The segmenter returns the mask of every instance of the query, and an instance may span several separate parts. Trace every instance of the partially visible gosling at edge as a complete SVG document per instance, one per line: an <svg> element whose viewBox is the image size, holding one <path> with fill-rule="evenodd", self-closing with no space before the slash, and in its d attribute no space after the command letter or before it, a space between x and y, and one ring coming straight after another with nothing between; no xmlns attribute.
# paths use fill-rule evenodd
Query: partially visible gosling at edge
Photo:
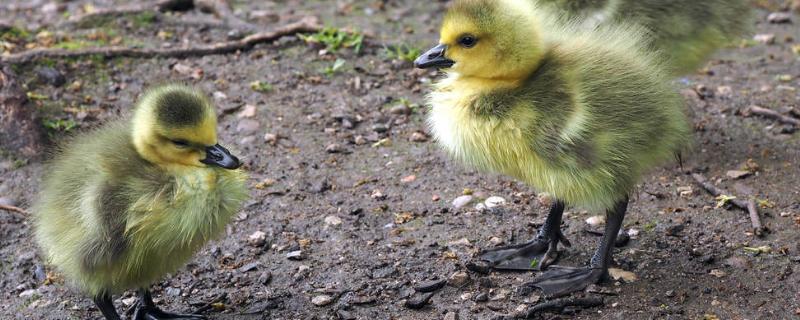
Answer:
<svg viewBox="0 0 800 320"><path fill-rule="evenodd" d="M676 75L691 73L703 65L716 50L732 43L751 30L753 11L748 0L569 0L534 0L534 2L553 8L566 19L574 19L587 28L615 24L635 24L645 28L647 33L643 40L649 45L651 50L660 50L667 58L669 71Z"/></svg>
<svg viewBox="0 0 800 320"><path fill-rule="evenodd" d="M439 44L422 55L414 62L418 68L442 68L447 76L436 82L428 98L430 130L440 145L454 157L473 167L509 175L553 195L555 199L545 223L534 238L527 243L485 251L481 258L495 268L521 270L548 269L531 283L542 289L546 295L557 296L580 290L606 276L612 257L612 248L626 211L629 195L646 170L676 157L691 138L681 98L669 84L669 75L658 62L658 55L641 47L640 30L632 27L606 27L589 30L559 22L557 16L527 0L455 0L447 12L441 29ZM605 234L589 265L583 268L549 267L558 257L558 242L569 244L560 229L563 211L566 203L607 211Z"/></svg>
<svg viewBox="0 0 800 320"><path fill-rule="evenodd" d="M33 212L36 237L46 259L80 289L91 296L106 319L121 319L113 304L112 295L130 289L139 289L139 300L133 319L204 319L199 315L180 315L164 312L155 306L148 289L149 285L184 265L200 247L219 234L246 198L245 175L239 168L241 162L217 142L217 120L214 108L206 96L192 88L181 85L167 85L150 90L140 98L132 117L109 123L96 130L77 137L65 145L49 166L43 179L43 186Z"/></svg>

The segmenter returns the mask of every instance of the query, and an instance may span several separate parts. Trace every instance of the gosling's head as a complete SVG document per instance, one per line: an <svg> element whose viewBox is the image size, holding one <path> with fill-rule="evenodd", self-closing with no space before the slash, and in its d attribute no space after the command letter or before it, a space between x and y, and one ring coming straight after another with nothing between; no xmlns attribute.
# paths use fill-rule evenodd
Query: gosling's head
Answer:
<svg viewBox="0 0 800 320"><path fill-rule="evenodd" d="M491 79L512 80L523 79L535 69L541 59L543 50L538 32L536 28L533 1L527 0L456 0L447 11L440 32L439 44L417 58L414 64L419 68L440 68L457 73L462 76Z"/></svg>
<svg viewBox="0 0 800 320"><path fill-rule="evenodd" d="M141 97L134 112L132 138L138 153L144 158L152 163L166 168L183 167L198 167L215 166L227 169L236 169L241 165L240 161L226 149L218 144L216 127L217 121L213 106L204 94L188 86L173 84L150 89Z"/></svg>

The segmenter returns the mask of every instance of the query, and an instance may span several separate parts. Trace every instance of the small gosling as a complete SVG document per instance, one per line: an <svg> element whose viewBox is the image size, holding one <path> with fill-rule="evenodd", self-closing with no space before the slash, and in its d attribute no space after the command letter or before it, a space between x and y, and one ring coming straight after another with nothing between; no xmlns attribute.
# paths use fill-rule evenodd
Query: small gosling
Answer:
<svg viewBox="0 0 800 320"><path fill-rule="evenodd" d="M86 294L90 295L105 318L111 320L121 319L112 302L112 295L130 289L138 289L140 300L133 319L204 319L199 315L180 315L164 312L155 306L148 289L149 285L184 265L196 251L221 232L248 195L245 185L246 175L239 169L241 162L217 142L217 120L213 105L202 93L184 85L166 85L149 90L141 97L131 118L109 123L96 130L79 136L65 145L49 166L33 214L36 238L45 258Z"/></svg>
<svg viewBox="0 0 800 320"><path fill-rule="evenodd" d="M436 82L428 97L430 130L440 145L454 157L469 165L483 170L504 173L556 197L545 222L536 237L526 243L486 251L481 258L497 269L531 270L547 268L558 256L558 242L569 245L560 228L565 203L606 211L607 219L605 234L588 266L581 268L551 267L532 282L548 296L557 296L580 290L606 276L612 257L612 247L625 215L629 195L643 174L649 169L671 159L686 146L691 134L681 98L669 84L669 75L658 62L658 56L642 47L641 30L634 27L605 27L588 30L560 21L557 15L526 0L455 0L444 17L438 45L421 55L414 63L420 68L442 68L447 76Z"/></svg>

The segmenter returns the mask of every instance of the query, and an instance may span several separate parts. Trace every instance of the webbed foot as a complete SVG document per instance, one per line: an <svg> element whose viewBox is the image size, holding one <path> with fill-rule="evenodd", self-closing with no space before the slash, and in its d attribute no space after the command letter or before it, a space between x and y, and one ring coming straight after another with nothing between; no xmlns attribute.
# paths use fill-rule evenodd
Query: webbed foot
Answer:
<svg viewBox="0 0 800 320"><path fill-rule="evenodd" d="M556 297L565 295L585 289L589 285L594 284L606 278L608 274L607 269L600 267L586 267L578 268L559 266L551 266L547 271L526 285L533 286L540 288L545 296L552 297Z"/></svg>
<svg viewBox="0 0 800 320"><path fill-rule="evenodd" d="M570 243L563 234L560 229L561 220L565 204L561 201L555 201L552 206L545 222L534 239L526 243L486 250L481 254L480 259L487 262L491 268L506 270L542 270L546 268L557 260L559 256L558 247L558 243L562 243L569 248Z"/></svg>
<svg viewBox="0 0 800 320"><path fill-rule="evenodd" d="M570 243L559 229L556 229L548 235L541 234L534 239L526 243L486 250L481 254L480 258L488 262L494 269L509 270L543 270L556 261L559 257L558 244L559 242L569 247Z"/></svg>
<svg viewBox="0 0 800 320"><path fill-rule="evenodd" d="M173 319L203 320L207 319L205 316L196 314L176 314L163 311L157 307L153 301L149 290L145 289L139 289L139 302L132 319L135 320L150 320Z"/></svg>

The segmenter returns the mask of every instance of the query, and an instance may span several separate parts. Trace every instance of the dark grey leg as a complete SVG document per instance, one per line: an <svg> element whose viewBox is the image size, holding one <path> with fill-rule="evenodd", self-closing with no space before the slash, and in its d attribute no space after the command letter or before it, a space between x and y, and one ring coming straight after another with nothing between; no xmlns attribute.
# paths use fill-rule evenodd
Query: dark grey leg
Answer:
<svg viewBox="0 0 800 320"><path fill-rule="evenodd" d="M606 214L607 218L604 235L589 265L581 268L577 268L554 266L543 274L531 282L531 285L541 288L544 294L548 296L560 296L585 289L588 285L596 283L600 280L608 276L608 268L612 260L612 253L615 240L624 218L628 202L627 197L617 203L614 208L608 210Z"/></svg>
<svg viewBox="0 0 800 320"><path fill-rule="evenodd" d="M558 257L558 243L561 242L566 246L570 246L569 242L564 236L560 228L563 213L565 205L562 201L556 200L551 207L545 222L540 228L536 237L525 243L493 249L485 250L480 259L487 261L494 269L515 270L542 270L555 261Z"/></svg>
<svg viewBox="0 0 800 320"><path fill-rule="evenodd" d="M114 307L111 295L106 293L102 293L92 299L97 307L107 320L122 320Z"/></svg>
<svg viewBox="0 0 800 320"><path fill-rule="evenodd" d="M206 316L191 314L174 314L163 311L156 307L152 299L150 291L146 289L141 289L138 291L139 297L139 305L136 309L133 316L133 320L149 320L172 319L184 319L197 320L206 319Z"/></svg>

